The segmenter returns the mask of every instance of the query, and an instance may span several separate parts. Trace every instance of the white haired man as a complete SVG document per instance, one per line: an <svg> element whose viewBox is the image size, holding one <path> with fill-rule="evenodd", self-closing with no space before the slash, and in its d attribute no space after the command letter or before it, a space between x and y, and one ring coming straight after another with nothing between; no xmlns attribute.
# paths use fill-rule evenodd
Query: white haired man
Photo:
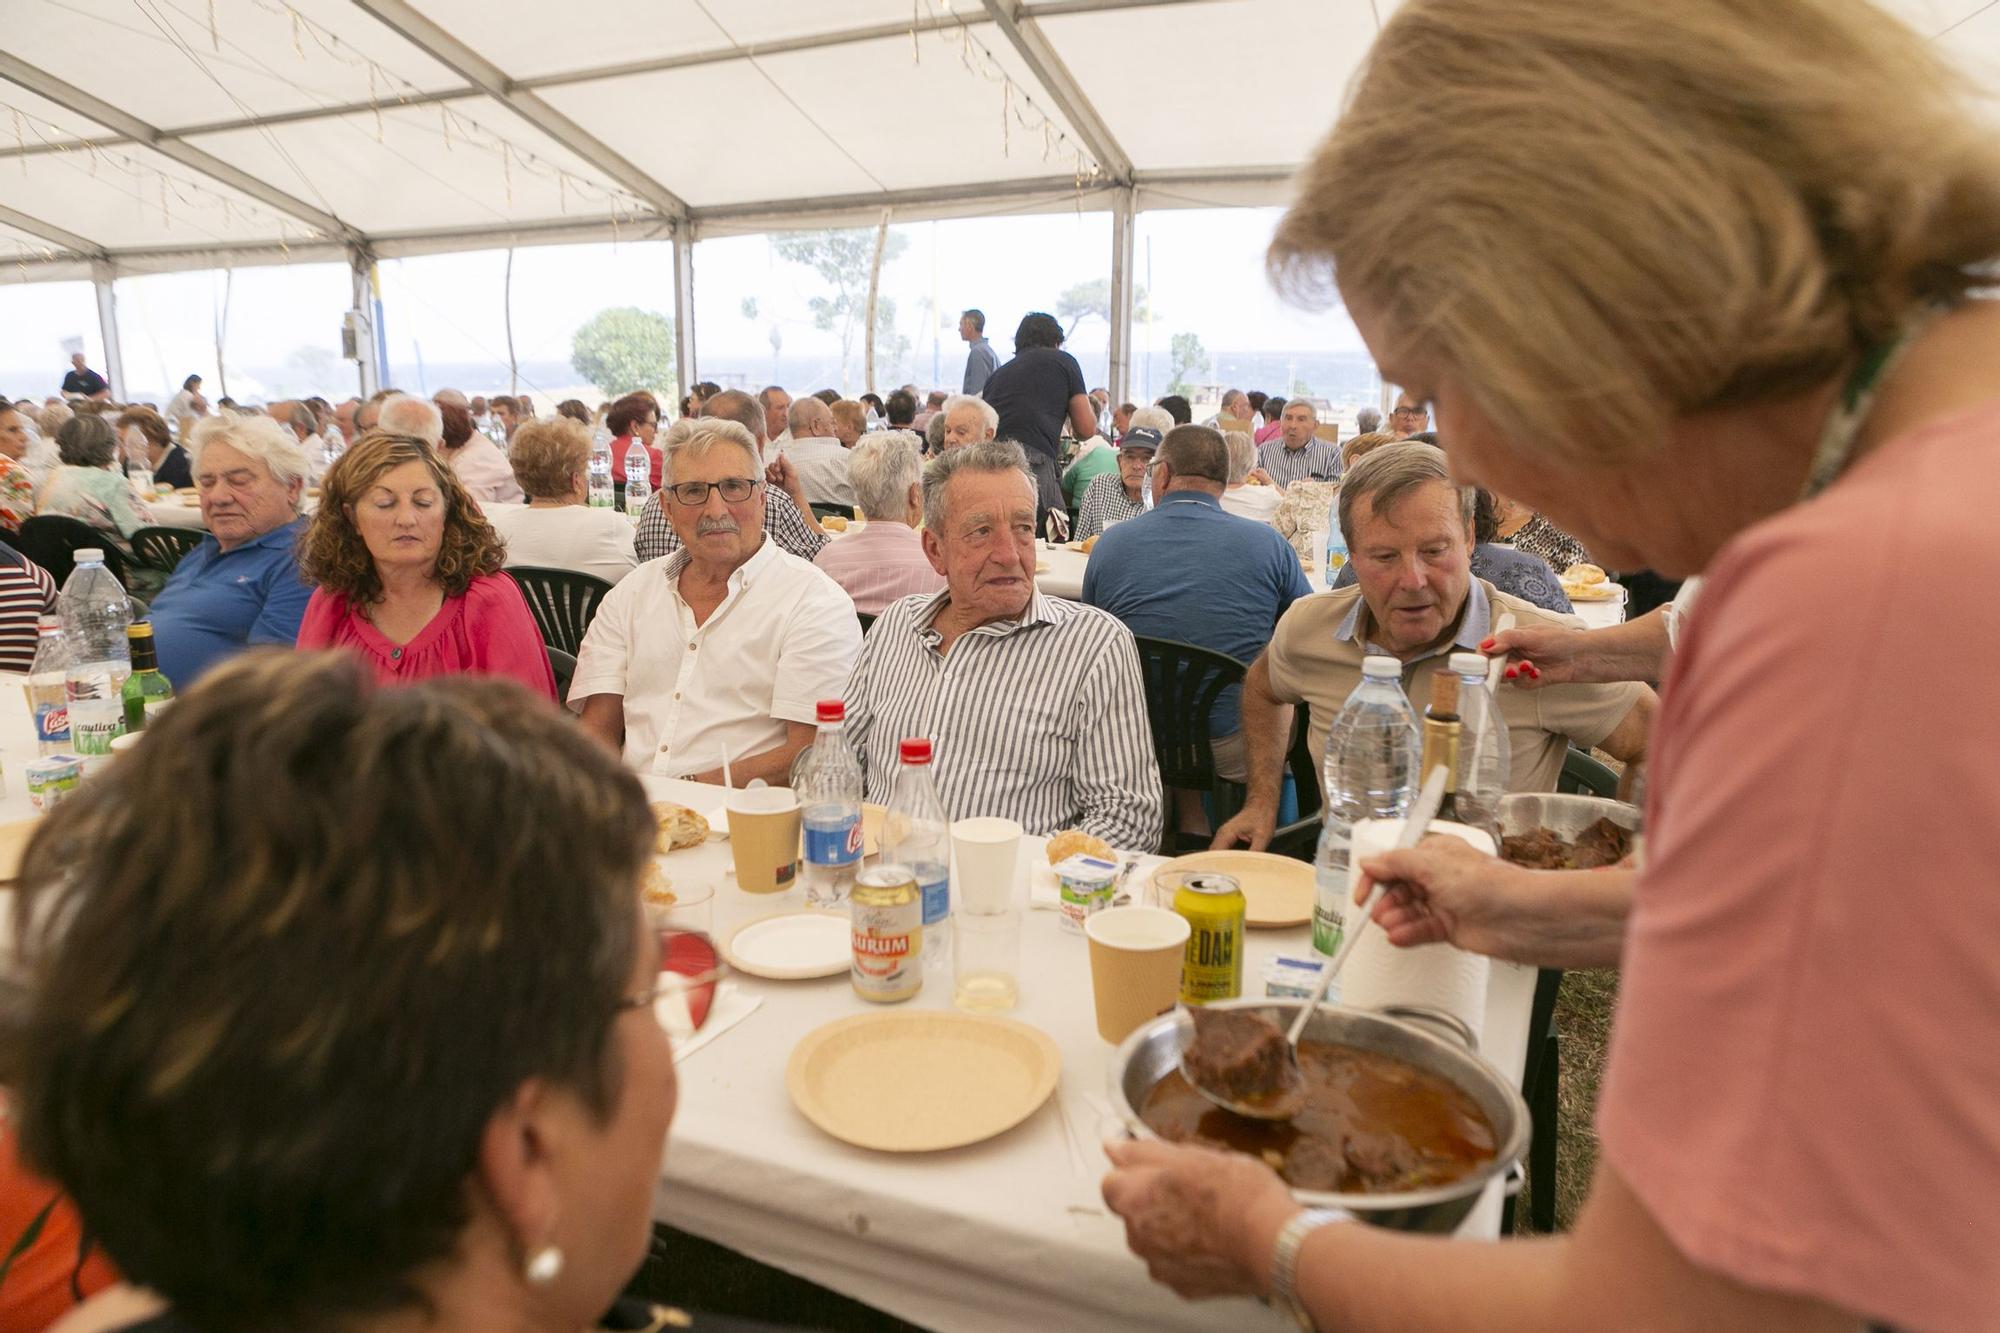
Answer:
<svg viewBox="0 0 2000 1333"><path fill-rule="evenodd" d="M867 638L846 690L846 734L863 763L866 799L886 803L898 771L898 743L907 736L933 739L935 780L948 818L987 815L1010 817L1038 836L1078 827L1121 849L1150 850L1159 844L1163 795L1148 723L1137 653L1130 631L1104 611L1040 594L1034 586L1037 488L1020 445L998 440L947 451L925 465L923 549L947 585L941 593L903 598L884 609Z"/></svg>
<svg viewBox="0 0 2000 1333"><path fill-rule="evenodd" d="M774 458L763 433L768 419L764 407L747 392L727 390L714 393L701 406L702 419L726 419L740 424L751 437L765 463L764 478L771 484L764 494L763 508L765 532L782 549L810 563L831 538L812 514L796 470L782 454ZM650 497L642 512L635 535L636 554L641 561L656 559L680 550L681 536L671 523L663 490ZM671 432L663 439L662 450L673 448Z"/></svg>
<svg viewBox="0 0 2000 1333"><path fill-rule="evenodd" d="M1337 481L1341 474L1340 452L1336 446L1316 437L1319 424L1316 407L1301 397L1287 401L1282 413L1280 438L1265 444L1260 451L1260 464L1277 486L1286 487L1299 480Z"/></svg>
<svg viewBox="0 0 2000 1333"><path fill-rule="evenodd" d="M931 565L917 531L923 516L922 458L916 437L908 431L867 433L851 451L849 474L858 508L868 521L827 544L813 562L848 592L858 613L876 616L890 603L909 595L934 593L945 586L945 578Z"/></svg>
<svg viewBox="0 0 2000 1333"><path fill-rule="evenodd" d="M857 503L849 478L850 455L835 434L835 424L832 409L817 397L802 397L793 402L787 415L791 439L785 450L785 457L796 472L809 504L834 505L852 507Z"/></svg>
<svg viewBox="0 0 2000 1333"><path fill-rule="evenodd" d="M305 523L299 512L310 464L294 433L269 417L247 416L201 418L190 433L191 468L208 537L179 563L150 607L161 668L183 690L217 663L252 645L293 643L313 589L301 579L294 551Z"/></svg>
<svg viewBox="0 0 2000 1333"><path fill-rule="evenodd" d="M943 426L943 449L947 450L996 439L1000 415L996 409L979 397L961 394L947 397L942 404Z"/></svg>
<svg viewBox="0 0 2000 1333"><path fill-rule="evenodd" d="M666 460L666 501L681 546L674 554L641 564L604 599L582 645L569 699L585 727L640 772L720 784L725 750L735 782L787 783L793 759L814 737L817 701L840 696L862 640L851 600L831 578L766 538L764 518L767 485L757 439L738 422L712 419L695 423Z"/></svg>

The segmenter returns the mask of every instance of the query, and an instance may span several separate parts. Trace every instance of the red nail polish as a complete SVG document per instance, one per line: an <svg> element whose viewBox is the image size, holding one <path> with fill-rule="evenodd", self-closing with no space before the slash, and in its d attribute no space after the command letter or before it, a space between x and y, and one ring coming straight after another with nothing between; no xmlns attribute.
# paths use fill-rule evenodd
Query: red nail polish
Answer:
<svg viewBox="0 0 2000 1333"><path fill-rule="evenodd" d="M1479 647L1481 651L1489 651L1493 648L1495 641L1494 637L1489 636L1480 643Z"/></svg>

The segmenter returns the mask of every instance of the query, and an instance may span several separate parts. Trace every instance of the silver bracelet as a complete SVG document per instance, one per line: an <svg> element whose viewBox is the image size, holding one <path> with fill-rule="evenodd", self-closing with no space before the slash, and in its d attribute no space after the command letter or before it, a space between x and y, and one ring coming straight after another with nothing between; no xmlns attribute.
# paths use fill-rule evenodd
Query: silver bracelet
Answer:
<svg viewBox="0 0 2000 1333"><path fill-rule="evenodd" d="M1329 1224L1355 1220L1354 1215L1342 1209L1306 1209L1292 1216L1281 1229L1275 1240L1270 1294L1266 1303L1290 1315L1303 1333L1317 1333L1312 1318L1296 1293L1296 1264L1303 1242L1310 1233Z"/></svg>

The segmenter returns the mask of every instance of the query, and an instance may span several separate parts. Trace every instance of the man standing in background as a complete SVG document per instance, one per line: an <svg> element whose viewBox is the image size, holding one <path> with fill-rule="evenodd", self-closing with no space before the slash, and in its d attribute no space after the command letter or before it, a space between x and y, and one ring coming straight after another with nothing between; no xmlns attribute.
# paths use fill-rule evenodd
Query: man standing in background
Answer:
<svg viewBox="0 0 2000 1333"><path fill-rule="evenodd" d="M979 395L983 393L987 380L998 366L997 355L984 335L985 317L981 309L966 309L962 314L959 329L962 340L969 344L968 358L961 391L967 395Z"/></svg>

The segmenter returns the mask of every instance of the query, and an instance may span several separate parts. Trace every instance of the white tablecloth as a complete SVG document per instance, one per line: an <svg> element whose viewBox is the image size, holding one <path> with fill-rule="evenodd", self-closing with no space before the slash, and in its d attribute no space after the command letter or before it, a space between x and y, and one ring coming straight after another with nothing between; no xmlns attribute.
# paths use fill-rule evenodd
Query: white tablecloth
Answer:
<svg viewBox="0 0 2000 1333"><path fill-rule="evenodd" d="M1096 1205L1096 1181L1106 1165L1096 1145L1108 1125L1092 1102L1103 1104L1112 1047L1096 1036L1085 940L1062 933L1052 911L1030 910L1024 916L1020 1008L1011 1016L1048 1032L1062 1051L1063 1069L1057 1096L1013 1130L987 1142L948 1152L902 1156L851 1148L819 1131L793 1107L783 1082L786 1062L798 1038L827 1022L876 1008L854 996L846 977L788 983L733 977L764 1000L757 1012L680 1065L681 1094L654 1209L659 1219L933 1329L1016 1333L1029 1328L1112 1330L1286 1330L1290 1323L1249 1300L1187 1305L1155 1285L1125 1247L1121 1224L1102 1212L1071 1211L1083 1200ZM1535 971L1496 963L1488 995L1485 1053L1518 1084L1525 1057ZM740 922L783 908L735 889L726 843L713 842L666 858L666 871L679 883L713 883L718 937ZM1265 958L1309 950L1307 929L1251 932L1244 975L1252 994ZM692 784L648 777L653 795L707 808L719 804L719 791ZM1497 1236L1501 1187L1494 1185L1463 1226L1464 1236ZM1056 1099L1085 1144L1090 1170L1073 1171ZM949 981L932 974L912 1006L949 1008Z"/></svg>

